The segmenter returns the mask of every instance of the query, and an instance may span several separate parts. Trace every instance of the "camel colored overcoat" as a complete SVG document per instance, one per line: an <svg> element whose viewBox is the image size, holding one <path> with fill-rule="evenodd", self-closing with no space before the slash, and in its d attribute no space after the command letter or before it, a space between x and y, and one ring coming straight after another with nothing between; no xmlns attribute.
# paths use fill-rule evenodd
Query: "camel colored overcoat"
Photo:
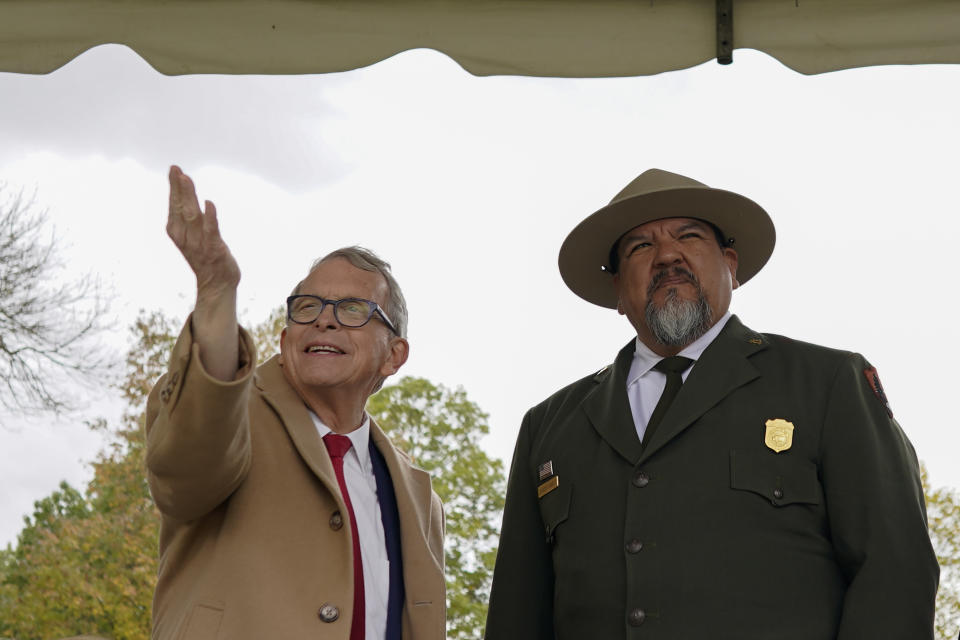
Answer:
<svg viewBox="0 0 960 640"><path fill-rule="evenodd" d="M162 515L158 585L154 596L153 639L158 640L349 639L353 606L352 547L349 518L328 454L302 400L286 381L277 356L254 370L255 348L249 336L241 329L241 368L235 381L226 383L213 379L203 370L188 321L173 350L169 371L160 379L149 397L147 416L147 467L150 490ZM371 439L386 461L394 487L399 512L405 595L402 617L403 640L442 640L445 636L445 597L442 507L426 472L413 467L408 457L393 446L379 427L371 420Z"/></svg>

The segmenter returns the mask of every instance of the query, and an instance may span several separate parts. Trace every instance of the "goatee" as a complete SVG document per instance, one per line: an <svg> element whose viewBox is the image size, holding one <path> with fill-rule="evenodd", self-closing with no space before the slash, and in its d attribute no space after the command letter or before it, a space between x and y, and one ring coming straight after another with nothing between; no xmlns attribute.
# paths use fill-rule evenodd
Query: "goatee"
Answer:
<svg viewBox="0 0 960 640"><path fill-rule="evenodd" d="M712 311L694 275L686 270L677 268L676 271L687 277L696 288L696 300L687 300L680 297L676 288L670 289L662 305L656 306L651 299L646 306L645 313L646 322L654 337L661 344L673 347L683 347L693 342L709 330ZM655 289L658 282L668 275L662 271L651 285L651 289Z"/></svg>

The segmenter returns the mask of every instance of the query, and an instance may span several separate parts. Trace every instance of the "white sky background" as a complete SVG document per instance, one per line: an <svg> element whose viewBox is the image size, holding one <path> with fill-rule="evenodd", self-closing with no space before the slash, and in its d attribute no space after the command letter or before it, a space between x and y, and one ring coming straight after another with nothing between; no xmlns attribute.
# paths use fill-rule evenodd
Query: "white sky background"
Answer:
<svg viewBox="0 0 960 640"><path fill-rule="evenodd" d="M750 197L766 208L777 226L778 244L768 267L735 294L732 309L751 328L863 353L877 366L894 411L938 485L960 486L956 397L957 254L960 225L957 194L960 128L960 66L880 67L803 77L762 54L739 49L729 67L714 64L652 77L582 80L471 76L440 53L415 50L363 70L320 76L162 76L124 47L104 45L47 77L0 73L0 182L35 193L64 242L70 276L92 271L114 290L117 357L126 350L127 328L140 309L161 309L182 319L192 306L194 286L190 270L165 234L168 165L178 162L219 209L222 231L243 269L239 304L249 322L259 322L284 298L315 257L349 243L366 245L391 262L409 302L411 357L401 373L459 386L491 416L487 450L508 462L524 410L568 383L604 366L633 335L625 318L582 301L564 287L556 267L557 250L568 231L646 168L662 167ZM63 479L82 489L101 438L85 430L83 418L116 417L121 406L112 392L100 392L82 414L66 421L9 422L0 432L0 545L15 540L24 516Z"/></svg>

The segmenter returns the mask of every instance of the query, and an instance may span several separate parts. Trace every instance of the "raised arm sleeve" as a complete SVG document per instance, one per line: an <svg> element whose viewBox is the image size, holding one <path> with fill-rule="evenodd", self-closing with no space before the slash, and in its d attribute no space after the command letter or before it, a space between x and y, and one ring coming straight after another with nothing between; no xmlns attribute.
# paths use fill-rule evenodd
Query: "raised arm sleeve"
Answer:
<svg viewBox="0 0 960 640"><path fill-rule="evenodd" d="M201 365L198 346L194 343L189 318L173 349L168 372L158 381L148 397L146 424L146 465L150 490L160 511L169 517L183 521L193 520L213 510L240 485L249 468L251 454L248 403L256 358L255 346L247 332L240 328L240 359L235 381L221 382L208 375Z"/></svg>

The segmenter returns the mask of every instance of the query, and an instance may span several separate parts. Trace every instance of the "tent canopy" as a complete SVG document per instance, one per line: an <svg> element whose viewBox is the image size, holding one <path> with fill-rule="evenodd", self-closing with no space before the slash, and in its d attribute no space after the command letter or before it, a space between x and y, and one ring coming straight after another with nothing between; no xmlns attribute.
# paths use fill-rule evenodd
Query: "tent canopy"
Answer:
<svg viewBox="0 0 960 640"><path fill-rule="evenodd" d="M792 69L807 74L868 65L960 62L960 2L953 0L289 0L0 0L0 71L38 74L51 72L91 47L112 42L131 47L161 73L172 75L202 73L239 74L302 74L341 71L366 66L408 49L431 48L446 53L473 74L588 77L644 75L690 67L720 56L721 62L735 47L762 50Z"/></svg>

